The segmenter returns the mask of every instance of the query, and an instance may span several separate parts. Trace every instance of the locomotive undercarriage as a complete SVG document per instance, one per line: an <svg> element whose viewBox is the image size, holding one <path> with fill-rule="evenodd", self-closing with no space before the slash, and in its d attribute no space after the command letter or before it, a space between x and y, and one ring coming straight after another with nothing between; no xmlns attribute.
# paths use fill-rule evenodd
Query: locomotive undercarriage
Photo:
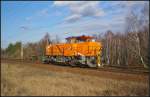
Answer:
<svg viewBox="0 0 150 97"><path fill-rule="evenodd" d="M44 62L45 63L55 63L53 62L57 63L55 62L60 63L65 63L67 65L73 66L88 67L99 67L102 65L98 64L97 60L98 62L98 57L100 56L47 56Z"/></svg>

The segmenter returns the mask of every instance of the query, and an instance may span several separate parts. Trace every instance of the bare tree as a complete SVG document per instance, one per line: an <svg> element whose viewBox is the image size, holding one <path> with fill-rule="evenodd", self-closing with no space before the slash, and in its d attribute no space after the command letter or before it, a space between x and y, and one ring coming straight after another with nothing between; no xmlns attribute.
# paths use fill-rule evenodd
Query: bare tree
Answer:
<svg viewBox="0 0 150 97"><path fill-rule="evenodd" d="M143 38L140 38L140 35L141 25L143 30L143 25L145 25L145 23L148 23L144 21L146 20L143 20L143 17L140 17L140 14L136 14L132 9L130 12L131 13L129 13L127 18L126 19L127 23L126 21L127 25L126 27L126 31L129 35L129 33L135 33L133 34L132 34L132 38L128 38L128 41L130 42L132 40L129 40L130 39L134 40L135 45L137 49L136 51L136 55L137 53L139 57L141 61L141 62L146 69L148 67L145 62L141 53L141 49L142 51L141 46L142 45L141 41L142 43L141 39ZM145 11L142 11L147 8L144 7L141 12L142 16L144 15L142 14L146 13L144 16L145 17L147 13ZM135 49L131 50L134 51L135 51ZM142 37L145 38L147 37Z"/></svg>
<svg viewBox="0 0 150 97"><path fill-rule="evenodd" d="M108 65L109 65L113 62L110 61L114 60L112 58L112 43L111 45L113 35L112 31L108 30L105 35L106 41L105 39L104 47L106 48L105 53L106 51L105 55L106 53L106 60Z"/></svg>

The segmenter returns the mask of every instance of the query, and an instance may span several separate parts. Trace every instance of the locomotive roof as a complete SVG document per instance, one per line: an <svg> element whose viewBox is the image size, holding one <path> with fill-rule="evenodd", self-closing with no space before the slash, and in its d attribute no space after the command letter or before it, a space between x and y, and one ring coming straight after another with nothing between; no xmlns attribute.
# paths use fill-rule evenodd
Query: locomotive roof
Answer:
<svg viewBox="0 0 150 97"><path fill-rule="evenodd" d="M89 39L93 39L95 37L89 36L81 35L83 36L75 36L77 37L74 36L66 38L68 41L68 39L72 39L83 40Z"/></svg>

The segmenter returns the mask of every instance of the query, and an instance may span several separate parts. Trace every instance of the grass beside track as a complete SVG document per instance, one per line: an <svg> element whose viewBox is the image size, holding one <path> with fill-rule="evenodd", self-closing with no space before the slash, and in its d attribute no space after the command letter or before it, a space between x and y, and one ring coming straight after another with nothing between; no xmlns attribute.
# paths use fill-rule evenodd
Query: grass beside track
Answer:
<svg viewBox="0 0 150 97"><path fill-rule="evenodd" d="M112 96L120 95L118 96L134 96L132 95L139 96L148 96L149 94L148 89L149 91L149 80L138 82L140 81L121 80L95 76L90 76L78 73L72 73L68 72L65 68L63 72L59 71L59 67L58 71L54 70L55 68L48 69L36 68L33 66L28 65L24 64L12 63L1 63L1 95L4 96L10 95L14 95L21 96L19 95L31 96L38 96L36 95L45 96L43 95L50 96L67 96L65 95L74 96L84 96L89 95L93 96L98 95L103 96L107 95ZM104 75L102 76L108 76L106 75L108 74Z"/></svg>

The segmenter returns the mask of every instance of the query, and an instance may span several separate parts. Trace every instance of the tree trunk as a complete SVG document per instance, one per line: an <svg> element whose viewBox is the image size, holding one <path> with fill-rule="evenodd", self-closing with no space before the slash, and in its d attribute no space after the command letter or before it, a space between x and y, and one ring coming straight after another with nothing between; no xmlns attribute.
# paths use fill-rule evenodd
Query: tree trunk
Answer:
<svg viewBox="0 0 150 97"><path fill-rule="evenodd" d="M144 67L144 68L148 68L148 67L145 63L141 54L140 42L139 37L136 32L136 39L138 47L138 53L141 61Z"/></svg>

